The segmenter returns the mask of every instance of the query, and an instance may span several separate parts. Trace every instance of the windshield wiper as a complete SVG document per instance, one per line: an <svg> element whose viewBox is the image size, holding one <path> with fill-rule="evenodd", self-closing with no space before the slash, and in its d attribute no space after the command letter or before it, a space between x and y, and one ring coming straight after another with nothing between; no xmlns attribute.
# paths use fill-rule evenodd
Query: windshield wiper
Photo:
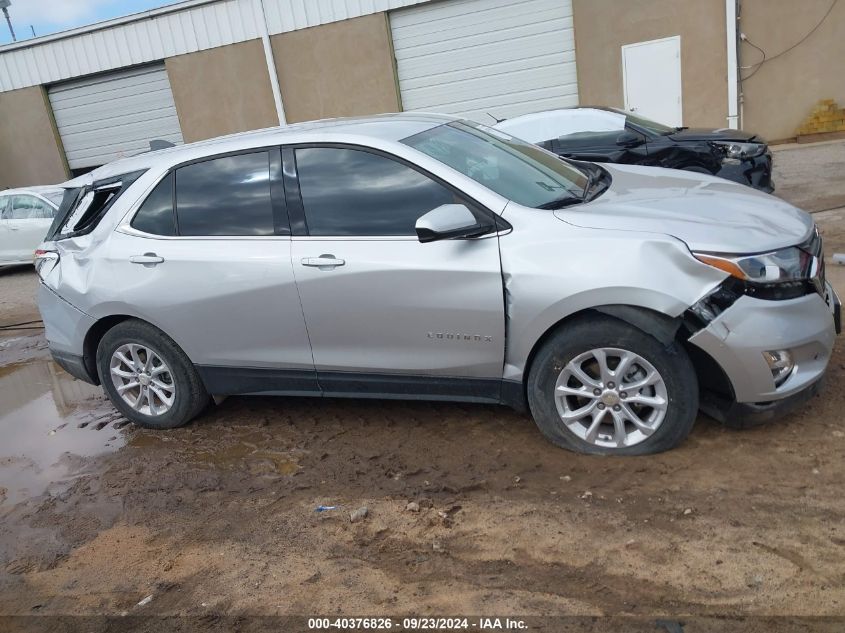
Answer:
<svg viewBox="0 0 845 633"><path fill-rule="evenodd" d="M589 193L592 187L594 182L595 172L591 169L587 174L587 182L583 190L582 201L587 201Z"/></svg>
<svg viewBox="0 0 845 633"><path fill-rule="evenodd" d="M535 208L546 210L555 210L576 204L580 204L584 201L583 198L569 195L570 196L561 197L541 205Z"/></svg>

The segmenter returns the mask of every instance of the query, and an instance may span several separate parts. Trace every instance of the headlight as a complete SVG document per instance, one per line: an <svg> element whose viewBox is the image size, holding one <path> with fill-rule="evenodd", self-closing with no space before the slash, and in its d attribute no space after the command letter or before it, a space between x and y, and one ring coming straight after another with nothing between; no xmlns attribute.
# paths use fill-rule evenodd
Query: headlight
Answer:
<svg viewBox="0 0 845 633"><path fill-rule="evenodd" d="M764 153L767 146L761 143L722 142L713 142L712 144L723 152L727 158L731 158L738 159L758 156Z"/></svg>
<svg viewBox="0 0 845 633"><path fill-rule="evenodd" d="M780 284L807 280L813 276L814 259L812 255L796 247L790 247L767 253L740 256L712 253L692 253L699 261L724 271L737 279L758 284Z"/></svg>

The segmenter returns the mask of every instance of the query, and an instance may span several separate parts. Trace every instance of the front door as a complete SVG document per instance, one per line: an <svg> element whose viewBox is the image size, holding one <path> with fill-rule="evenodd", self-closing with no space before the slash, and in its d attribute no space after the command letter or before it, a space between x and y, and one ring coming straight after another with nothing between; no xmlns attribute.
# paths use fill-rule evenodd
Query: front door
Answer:
<svg viewBox="0 0 845 633"><path fill-rule="evenodd" d="M662 39L643 42L622 46L623 79L625 109L668 126L682 126L680 35Z"/></svg>
<svg viewBox="0 0 845 633"><path fill-rule="evenodd" d="M298 206L307 226L307 235L292 238L292 260L321 388L327 392L395 394L412 383L410 390L448 397L450 377L497 387L502 375L504 355L504 302L497 235L480 238L419 243L414 228L417 218L443 204L462 203L483 214L450 188L402 162L358 148L312 147L295 149L299 194L286 184L290 211ZM485 394L482 386L472 393Z"/></svg>

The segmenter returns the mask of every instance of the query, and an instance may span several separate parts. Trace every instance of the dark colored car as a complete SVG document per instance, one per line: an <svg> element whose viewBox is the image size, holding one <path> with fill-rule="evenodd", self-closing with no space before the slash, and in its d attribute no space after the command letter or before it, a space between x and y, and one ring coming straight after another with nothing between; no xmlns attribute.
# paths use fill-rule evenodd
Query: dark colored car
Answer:
<svg viewBox="0 0 845 633"><path fill-rule="evenodd" d="M765 140L751 133L732 129L692 129L684 127L670 127L625 111L601 107L577 107L530 114L499 122L493 127L541 146L563 157L589 161L657 166L712 174L770 193L775 189L771 177L772 157Z"/></svg>

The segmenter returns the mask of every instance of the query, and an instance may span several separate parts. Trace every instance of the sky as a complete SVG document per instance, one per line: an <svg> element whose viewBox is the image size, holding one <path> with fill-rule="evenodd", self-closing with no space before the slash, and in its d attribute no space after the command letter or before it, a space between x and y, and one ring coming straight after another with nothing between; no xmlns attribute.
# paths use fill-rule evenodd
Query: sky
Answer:
<svg viewBox="0 0 845 633"><path fill-rule="evenodd" d="M18 41L32 38L31 24L38 36L49 34L174 3L178 0L11 0L11 5L8 10ZM12 39L5 19L0 12L0 45L10 43Z"/></svg>

